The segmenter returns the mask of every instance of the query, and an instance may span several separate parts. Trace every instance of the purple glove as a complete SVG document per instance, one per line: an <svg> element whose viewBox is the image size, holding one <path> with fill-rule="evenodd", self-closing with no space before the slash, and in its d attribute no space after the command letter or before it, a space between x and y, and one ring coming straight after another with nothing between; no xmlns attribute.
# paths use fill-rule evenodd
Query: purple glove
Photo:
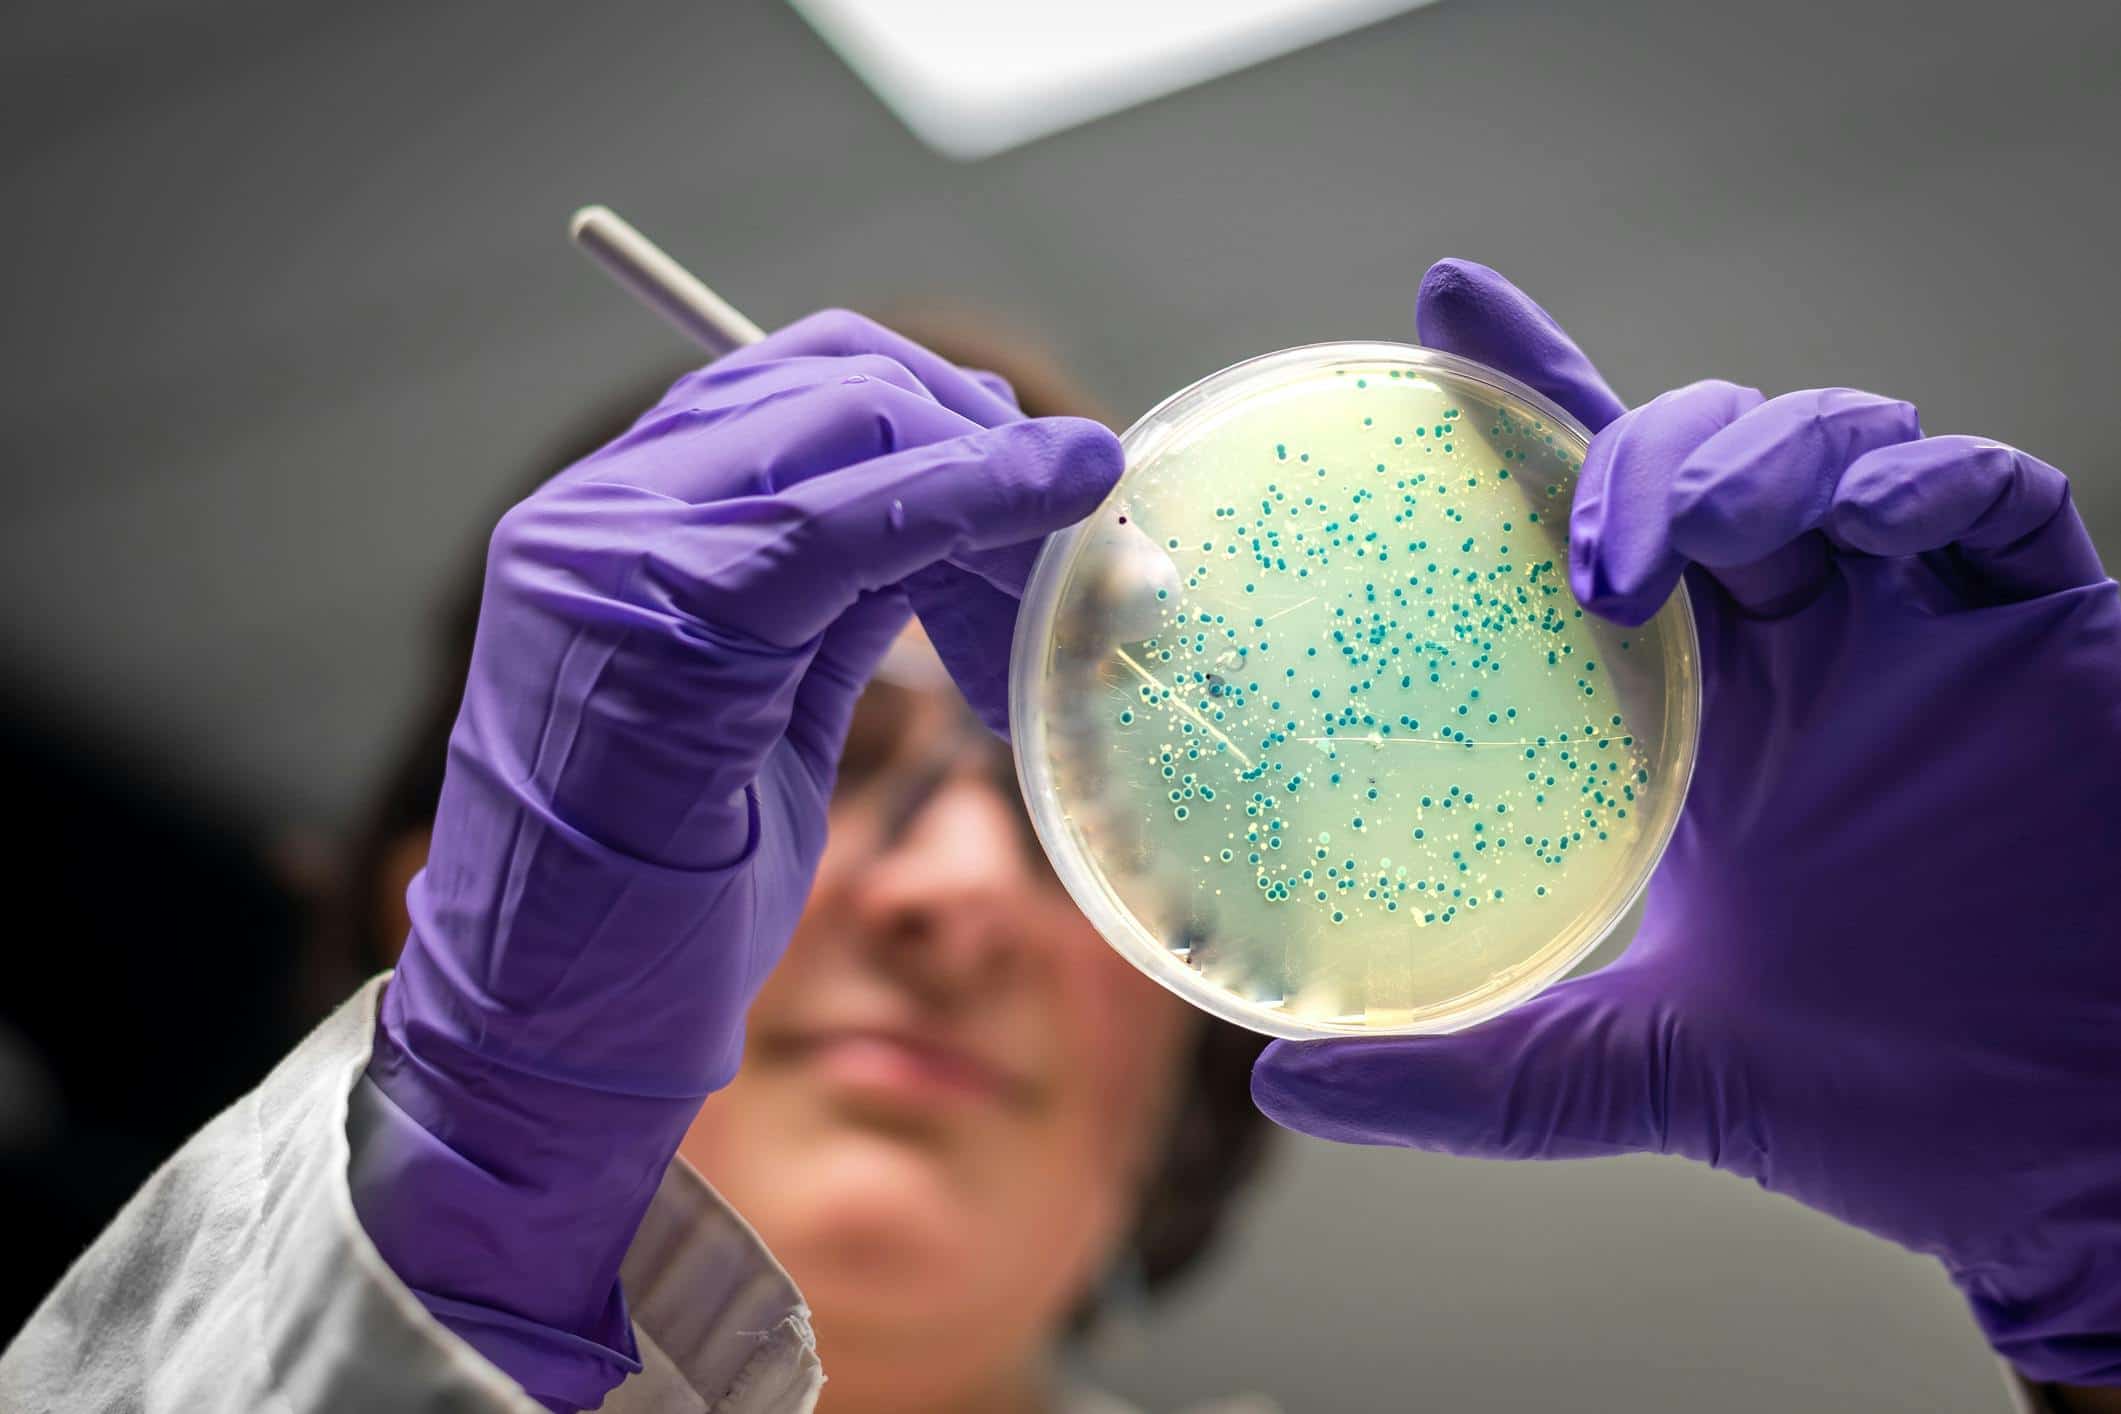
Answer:
<svg viewBox="0 0 2121 1414"><path fill-rule="evenodd" d="M1944 1262L1997 1349L2036 1380L2121 1384L2121 889L2114 884L2121 803L2121 596L2104 573L2059 472L2023 453L1973 436L1924 437L1911 405L1845 389L1763 396L1724 382L1695 383L1627 413L1574 344L1524 295L1485 267L1446 261L1424 279L1418 317L1424 342L1490 363L1551 395L1596 430L1571 515L1571 584L1589 608L1627 625L1649 618L1685 574L1699 619L1706 699L1698 768L1672 845L1650 885L1645 925L1622 959L1477 1028L1445 1037L1274 1045L1255 1070L1255 1098L1278 1122L1322 1137L1502 1158L1569 1158L1648 1150L1706 1161Z"/></svg>
<svg viewBox="0 0 2121 1414"><path fill-rule="evenodd" d="M991 569L1006 586L1045 534L1091 512L1119 474L1121 453L1107 429L1078 419L1024 420L1003 389L854 316L830 312L804 321L682 380L622 438L559 476L505 516L492 539L477 641L426 867L409 892L413 932L385 997L368 1081L355 1101L354 1203L382 1255L436 1314L554 1409L591 1407L638 1362L616 1273L653 1192L703 1098L735 1073L747 1006L792 933L825 838L826 806L855 696L908 616L907 579L977 605L938 636L946 656L978 670L1007 658L1014 600L979 576Z"/></svg>

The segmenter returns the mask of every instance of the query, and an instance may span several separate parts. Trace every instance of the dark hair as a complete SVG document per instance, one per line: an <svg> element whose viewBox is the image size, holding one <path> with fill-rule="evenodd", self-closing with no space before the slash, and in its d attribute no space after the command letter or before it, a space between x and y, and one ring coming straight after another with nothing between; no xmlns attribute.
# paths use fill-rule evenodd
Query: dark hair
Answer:
<svg viewBox="0 0 2121 1414"><path fill-rule="evenodd" d="M1145 1188L1124 1259L1128 1278L1154 1295L1197 1265L1223 1229L1235 1199L1260 1167L1271 1128L1251 1102L1248 1077L1265 1039L1214 1018L1203 1017L1186 1081L1176 1101L1159 1170ZM424 702L359 823L344 876L347 971L358 977L388 965L382 882L394 851L406 836L430 829L439 803L448 745L468 672L483 580L483 539L441 605L435 659ZM1096 415L1093 404L1054 363L966 318L900 312L892 325L953 361L998 372L1012 384L1027 415ZM666 375L602 404L575 422L516 493L523 494L620 435L684 370L673 367ZM1095 1293L1078 1318L1078 1328L1095 1314Z"/></svg>

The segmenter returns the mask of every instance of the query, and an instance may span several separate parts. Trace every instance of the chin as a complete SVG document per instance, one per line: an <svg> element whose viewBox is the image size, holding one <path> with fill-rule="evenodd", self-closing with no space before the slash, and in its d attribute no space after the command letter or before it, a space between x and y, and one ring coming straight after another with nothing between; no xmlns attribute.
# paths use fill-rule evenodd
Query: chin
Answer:
<svg viewBox="0 0 2121 1414"><path fill-rule="evenodd" d="M891 1289L902 1282L917 1283L924 1272L953 1273L955 1285L963 1286L963 1266L977 1250L977 1225L967 1200L972 1196L940 1155L897 1138L854 1132L815 1147L795 1166L801 1177L739 1209L751 1214L769 1245L794 1270L799 1286L809 1287L803 1268L813 1268L820 1279L830 1272Z"/></svg>

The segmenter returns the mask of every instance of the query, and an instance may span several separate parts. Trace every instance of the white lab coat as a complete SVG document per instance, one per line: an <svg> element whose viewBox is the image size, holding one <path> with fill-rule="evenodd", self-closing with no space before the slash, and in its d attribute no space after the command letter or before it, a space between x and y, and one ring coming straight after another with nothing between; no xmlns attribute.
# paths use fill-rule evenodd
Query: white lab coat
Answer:
<svg viewBox="0 0 2121 1414"><path fill-rule="evenodd" d="M210 1123L158 1171L74 1266L0 1356L0 1409L15 1414L93 1410L272 1411L371 1410L543 1414L542 1406L430 1316L379 1256L356 1219L348 1185L347 1107L369 1056L381 978L335 1012L251 1092ZM613 1391L602 1408L615 1414L798 1414L815 1405L822 1378L805 1304L788 1276L746 1224L681 1160L672 1164L621 1269L644 1368ZM1126 1414L1117 1402L1085 1391L1063 1400L1070 1414ZM2013 1382L2022 1414L2043 1414L2038 1392ZM1225 1414L1269 1409L1249 1400L1217 1406Z"/></svg>

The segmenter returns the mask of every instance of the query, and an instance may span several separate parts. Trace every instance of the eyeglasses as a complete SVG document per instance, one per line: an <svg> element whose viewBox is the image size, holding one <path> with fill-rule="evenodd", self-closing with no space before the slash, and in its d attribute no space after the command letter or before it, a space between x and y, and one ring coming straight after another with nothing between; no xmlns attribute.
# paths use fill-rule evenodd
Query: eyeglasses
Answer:
<svg viewBox="0 0 2121 1414"><path fill-rule="evenodd" d="M1048 866L1022 806L1013 761L1007 745L994 736L948 688L913 687L880 678L867 686L852 716L834 793L835 805L858 805L876 812L879 840L899 840L940 792L954 781L977 780L1009 803L1019 826L1019 843L1027 859L1044 872Z"/></svg>

